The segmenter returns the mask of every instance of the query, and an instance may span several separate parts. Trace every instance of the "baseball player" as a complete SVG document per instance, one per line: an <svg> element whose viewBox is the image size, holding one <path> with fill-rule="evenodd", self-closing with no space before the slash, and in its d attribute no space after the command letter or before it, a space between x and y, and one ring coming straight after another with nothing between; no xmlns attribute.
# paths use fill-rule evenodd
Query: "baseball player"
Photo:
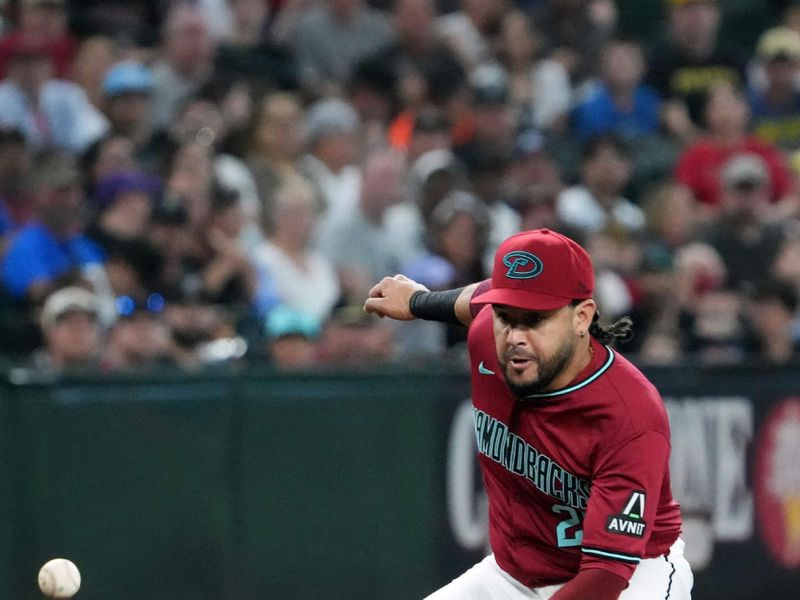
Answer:
<svg viewBox="0 0 800 600"><path fill-rule="evenodd" d="M549 599L554 600L689 600L693 577L682 550L680 508L671 496L669 472L670 435L668 417L659 393L640 371L607 344L631 333L627 318L605 327L599 324L593 299L594 275L589 255L575 241L555 232L543 229L520 233L505 240L496 252L491 280L456 290L433 292L401 275L385 278L371 289L364 310L403 321L418 318L469 325L468 342L471 370L474 426L484 483L489 500L489 531L492 554L431 596L429 600Z"/></svg>

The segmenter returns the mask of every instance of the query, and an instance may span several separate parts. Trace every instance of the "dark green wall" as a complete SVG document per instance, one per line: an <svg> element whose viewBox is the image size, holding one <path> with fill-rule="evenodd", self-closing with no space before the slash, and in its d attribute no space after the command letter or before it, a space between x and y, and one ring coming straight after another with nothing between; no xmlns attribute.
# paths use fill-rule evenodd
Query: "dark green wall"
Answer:
<svg viewBox="0 0 800 600"><path fill-rule="evenodd" d="M436 581L437 567L431 535L439 519L435 499L442 495L441 467L428 457L441 455L442 432L437 430L438 405L446 391L446 377L399 374L291 377L266 374L243 377L164 377L153 380L75 380L56 385L4 386L0 400L3 481L0 487L0 598L37 599L35 582L38 566L54 556L67 556L80 566L85 584L77 598L126 600L260 598L409 598L419 596Z"/></svg>

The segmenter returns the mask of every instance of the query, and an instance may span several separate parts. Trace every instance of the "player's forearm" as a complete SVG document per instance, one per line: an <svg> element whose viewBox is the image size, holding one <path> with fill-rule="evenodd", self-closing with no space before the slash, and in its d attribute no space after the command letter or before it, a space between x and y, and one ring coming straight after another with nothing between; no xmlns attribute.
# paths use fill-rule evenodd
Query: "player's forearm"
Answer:
<svg viewBox="0 0 800 600"><path fill-rule="evenodd" d="M402 275L396 275L392 277L385 277L371 289L364 305L364 310L382 317L388 317L399 320L421 319L456 324L469 325L477 313L470 303L473 296L488 285L488 280L456 289L431 292L426 287L411 280Z"/></svg>
<svg viewBox="0 0 800 600"><path fill-rule="evenodd" d="M417 290L409 299L409 311L415 318L425 320L457 325L462 323L456 309L457 302L463 293L465 287L441 291Z"/></svg>
<svg viewBox="0 0 800 600"><path fill-rule="evenodd" d="M467 326L472 322L474 316L470 303L472 296L480 284L476 283L464 287L440 292L418 291L410 298L409 307L411 314L420 319L436 321L454 324L461 324Z"/></svg>
<svg viewBox="0 0 800 600"><path fill-rule="evenodd" d="M471 323L476 314L472 309L471 304L471 300L474 295L476 290L483 283L479 282L465 286L456 301L454 309L457 317L461 323L467 326Z"/></svg>
<svg viewBox="0 0 800 600"><path fill-rule="evenodd" d="M627 580L616 574L606 570L593 568L581 571L555 594L550 600L585 600L589 597L593 600L617 600L628 584Z"/></svg>

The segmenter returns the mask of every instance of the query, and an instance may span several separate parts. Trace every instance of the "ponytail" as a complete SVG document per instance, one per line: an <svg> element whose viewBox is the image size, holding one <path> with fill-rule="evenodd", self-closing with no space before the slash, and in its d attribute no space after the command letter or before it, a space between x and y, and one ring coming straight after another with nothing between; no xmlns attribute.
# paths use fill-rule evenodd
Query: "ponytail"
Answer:
<svg viewBox="0 0 800 600"><path fill-rule="evenodd" d="M599 314L596 313L589 328L589 333L600 342L605 345L617 342L623 343L628 341L633 337L632 320L628 317L623 317L611 324L606 326L601 325L599 321Z"/></svg>

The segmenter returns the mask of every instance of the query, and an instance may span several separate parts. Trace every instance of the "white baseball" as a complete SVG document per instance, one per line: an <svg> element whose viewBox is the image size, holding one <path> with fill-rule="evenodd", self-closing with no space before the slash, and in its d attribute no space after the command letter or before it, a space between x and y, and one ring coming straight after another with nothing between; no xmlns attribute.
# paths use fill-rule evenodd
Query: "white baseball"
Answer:
<svg viewBox="0 0 800 600"><path fill-rule="evenodd" d="M62 558L56 558L49 561L42 566L38 575L38 581L39 587L43 594L48 597L58 599L65 599L70 598L79 590L81 582L81 575L76 565L68 559Z"/></svg>

